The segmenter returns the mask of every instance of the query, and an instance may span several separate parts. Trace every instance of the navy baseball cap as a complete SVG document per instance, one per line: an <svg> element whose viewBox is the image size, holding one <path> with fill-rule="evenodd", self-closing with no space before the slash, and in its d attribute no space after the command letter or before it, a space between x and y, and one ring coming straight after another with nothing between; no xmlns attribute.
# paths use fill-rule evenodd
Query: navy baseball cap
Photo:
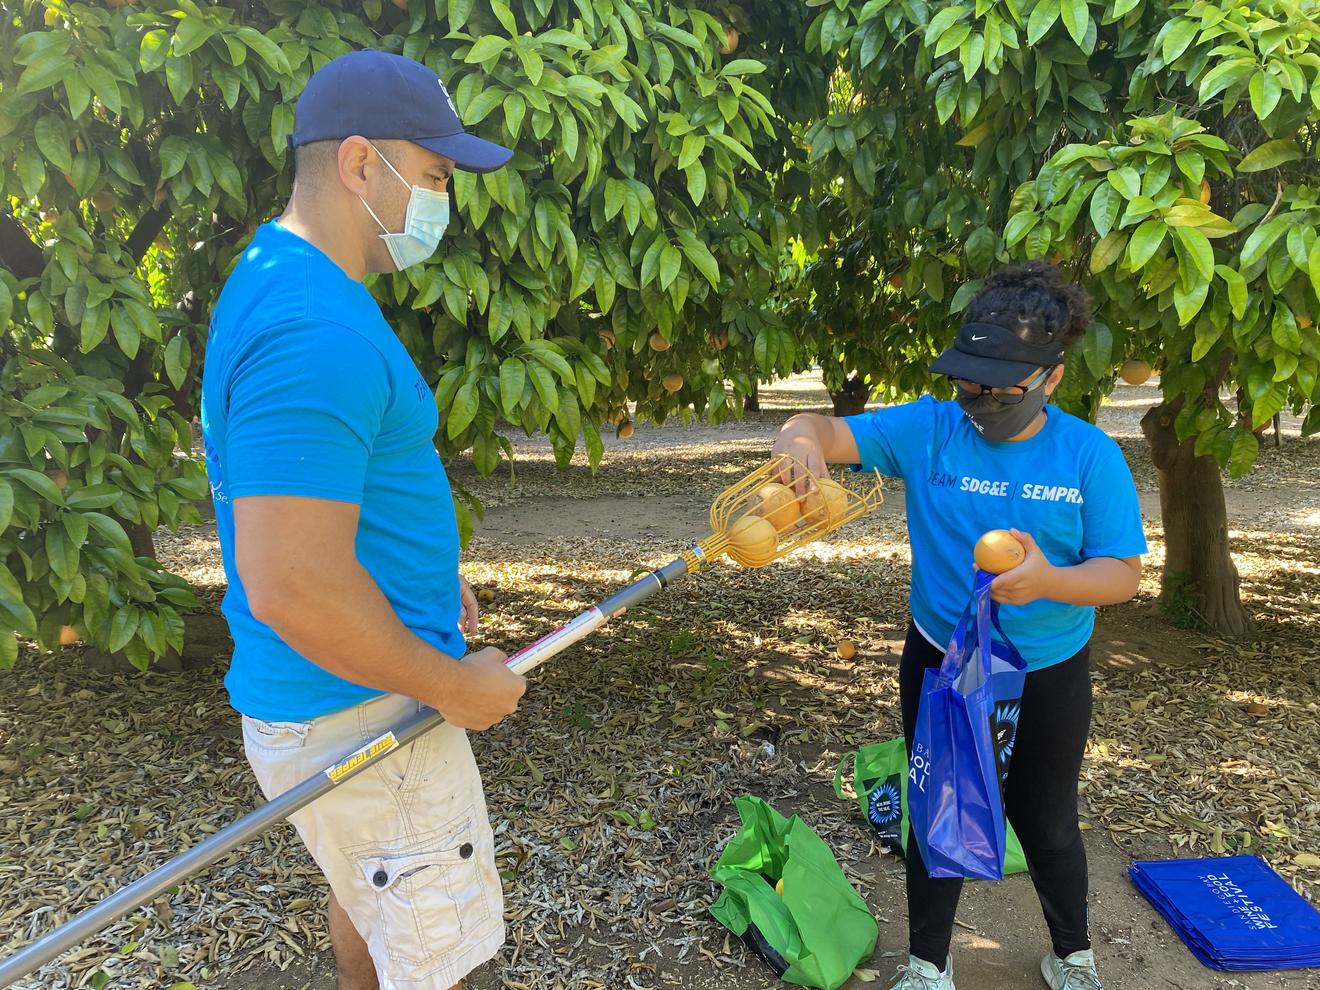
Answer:
<svg viewBox="0 0 1320 990"><path fill-rule="evenodd" d="M452 159L460 170L480 173L496 170L508 162L514 152L466 132L443 82L425 65L400 55L372 50L359 50L334 58L311 76L295 107L295 129L288 142L291 148L319 141L338 140L354 135L380 140L405 140Z"/></svg>
<svg viewBox="0 0 1320 990"><path fill-rule="evenodd" d="M929 366L932 373L962 379L992 388L1016 385L1045 367L1052 367L1064 363L1064 348L1057 343L1033 344L1023 340L1002 325L977 321L963 323L955 343Z"/></svg>

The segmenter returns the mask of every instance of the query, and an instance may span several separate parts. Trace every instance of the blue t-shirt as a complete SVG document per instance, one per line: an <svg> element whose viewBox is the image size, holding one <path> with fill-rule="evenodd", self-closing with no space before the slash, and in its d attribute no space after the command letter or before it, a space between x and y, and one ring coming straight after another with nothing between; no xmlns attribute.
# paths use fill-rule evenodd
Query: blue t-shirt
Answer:
<svg viewBox="0 0 1320 990"><path fill-rule="evenodd" d="M917 628L936 645L947 645L972 592L974 544L986 530L1015 528L1032 535L1051 564L1067 567L1095 557L1128 558L1147 552L1137 494L1129 469L1117 444L1097 427L1047 405L1047 422L1038 434L1022 442L989 443L978 435L957 403L924 399L845 419L857 442L863 469L901 478L905 483L907 521L913 561L910 606ZM1094 608L1041 600L1022 606L1001 607L1003 628L1033 670L1071 658L1088 643L1094 628Z"/></svg>
<svg viewBox="0 0 1320 990"><path fill-rule="evenodd" d="M224 286L212 318L203 380L202 423L205 453L228 587L223 606L236 644L226 682L232 705L245 715L268 720L306 720L355 705L382 692L341 679L293 650L269 627L253 618L235 563L233 500L249 496L304 496L360 505L355 553L408 629L447 655L460 658L467 650L460 629L459 542L450 486L433 441L439 414L431 391L368 291L308 242L272 221L260 228Z"/></svg>

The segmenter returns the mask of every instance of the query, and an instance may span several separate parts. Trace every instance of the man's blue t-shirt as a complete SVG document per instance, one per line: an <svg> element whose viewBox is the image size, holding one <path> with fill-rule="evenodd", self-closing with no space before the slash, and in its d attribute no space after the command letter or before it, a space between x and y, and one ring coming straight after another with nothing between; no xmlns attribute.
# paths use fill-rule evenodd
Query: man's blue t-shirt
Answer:
<svg viewBox="0 0 1320 990"><path fill-rule="evenodd" d="M406 627L447 655L460 658L467 649L458 625L461 609L458 568L459 542L449 483L433 441L439 414L431 391L366 288L308 242L272 221L260 228L223 288L212 318L203 380L202 422L205 453L228 587L223 606L236 644L226 683L233 706L246 715L267 720L307 720L354 705L382 692L337 677L287 646L271 628L253 618L235 563L233 500L250 496L305 496L360 505L356 553Z"/></svg>
<svg viewBox="0 0 1320 990"><path fill-rule="evenodd" d="M936 645L947 645L972 592L974 545L986 530L1015 528L1031 535L1054 566L1070 566L1095 557L1131 558L1147 551L1136 490L1128 467L1116 443L1095 426L1048 405L1046 426L1034 437L1020 442L990 443L979 436L957 403L925 399L844 419L856 439L863 469L901 478L905 484L907 521L913 561L910 606L917 628ZM1032 670L1069 659L1088 643L1094 627L1094 609L1041 599L1023 606L1003 606L1001 624Z"/></svg>

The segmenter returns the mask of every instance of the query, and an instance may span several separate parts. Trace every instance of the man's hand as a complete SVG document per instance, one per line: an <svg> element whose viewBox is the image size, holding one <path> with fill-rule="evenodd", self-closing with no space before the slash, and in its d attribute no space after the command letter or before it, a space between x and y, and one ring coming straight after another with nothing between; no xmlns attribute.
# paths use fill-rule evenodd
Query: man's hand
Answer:
<svg viewBox="0 0 1320 990"><path fill-rule="evenodd" d="M467 636L475 635L477 631L480 615L479 603L469 583L460 576L460 590L462 611L459 618L459 629Z"/></svg>
<svg viewBox="0 0 1320 990"><path fill-rule="evenodd" d="M494 648L487 648L462 658L446 682L445 697L430 704L451 724L473 731L482 731L491 727L516 710L519 701L526 690L526 680L507 667L505 654Z"/></svg>
<svg viewBox="0 0 1320 990"><path fill-rule="evenodd" d="M1048 597L1053 585L1057 582L1057 568L1050 563L1030 534L1013 529L1011 533L1023 545L1025 556L1023 562L996 577L991 585L992 599L1003 604L1023 605L1042 598Z"/></svg>

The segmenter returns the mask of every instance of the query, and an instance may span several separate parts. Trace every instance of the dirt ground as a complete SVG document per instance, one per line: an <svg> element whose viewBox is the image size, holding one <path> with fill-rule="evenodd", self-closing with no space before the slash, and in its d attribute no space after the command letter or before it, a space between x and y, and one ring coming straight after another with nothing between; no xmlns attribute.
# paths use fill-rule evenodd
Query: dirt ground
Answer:
<svg viewBox="0 0 1320 990"><path fill-rule="evenodd" d="M505 878L510 947L468 979L469 990L771 989L772 974L709 918L709 867L736 826L732 799L749 792L807 820L828 841L880 920L880 945L845 989L888 987L907 940L901 862L876 850L852 803L837 801L830 786L836 761L851 747L897 734L895 682L908 563L900 484L888 482L884 507L831 540L761 573L716 570L687 582L541 669L521 713L473 742L486 777ZM1320 872L1293 862L1320 842L1320 752L1314 729L1319 711L1320 447L1286 420L1282 448L1266 447L1256 473L1228 484L1229 514L1247 602L1262 630L1250 644L1227 644L1171 628L1155 612L1149 576L1137 603L1102 611L1094 644L1097 712L1081 786L1091 867L1093 935L1105 985L1114 990L1320 987L1320 973L1220 974L1201 967L1126 880L1132 859L1258 850L1313 901L1320 892ZM223 584L212 529L204 526L161 539L161 556L198 586L209 612L193 619L185 675L126 676L83 657L25 657L0 685L0 954L235 817L256 801L219 683L228 639L214 611ZM704 533L711 494L762 459L778 426L792 411L827 407L818 380L804 375L763 392L763 412L721 427L670 424L609 445L596 477L580 464L559 472L541 441L519 440L516 484L504 473L482 480L460 465L452 476L490 506L468 555L467 577L496 596L484 621L489 641L508 650L540 634ZM87 985L99 968L112 986L327 990L335 986L320 909L324 891L290 830L283 826L35 979L18 984L24 990ZM960 990L1043 987L1037 968L1048 941L1029 879L967 885L952 952ZM1117 392L1100 422L1124 447L1139 485L1156 565L1161 557L1157 491L1137 422L1159 393L1149 385ZM840 662L832 647L843 635L857 640L858 657ZM771 757L755 748L768 731L779 739Z"/></svg>

